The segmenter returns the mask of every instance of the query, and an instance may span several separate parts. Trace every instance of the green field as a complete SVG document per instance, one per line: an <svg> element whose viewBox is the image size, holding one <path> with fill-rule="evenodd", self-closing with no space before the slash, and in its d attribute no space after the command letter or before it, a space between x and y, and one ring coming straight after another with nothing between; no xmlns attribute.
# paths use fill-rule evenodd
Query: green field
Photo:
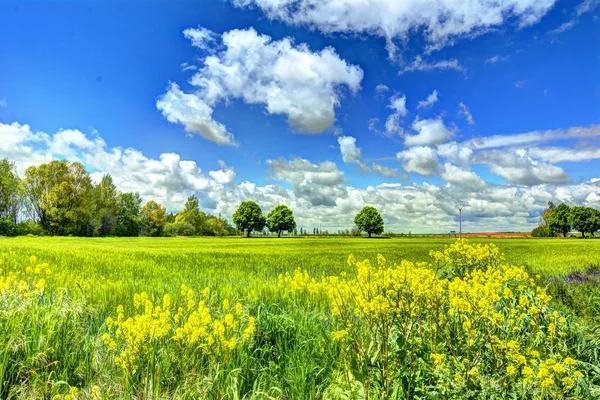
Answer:
<svg viewBox="0 0 600 400"><path fill-rule="evenodd" d="M0 320L4 326L0 341L0 398L48 397L67 392L70 386L79 388L79 398L307 398L363 398L350 395L352 385L337 384L345 368L339 364L341 344L330 339L334 324L325 297L317 295L296 296L287 292L278 282L278 276L300 268L315 277L354 272L347 262L349 255L375 262L378 254L383 254L391 266L403 260L430 261L429 250L442 250L454 241L450 239L268 238L46 238L0 239L4 273L19 270L30 264L30 255L38 258L32 264L47 263L50 272L45 279L45 290L34 303L22 306L17 298L2 297ZM123 305L126 317L134 312L132 301L136 293L146 292L157 305L166 293L177 298L182 283L197 293L208 286L210 293L205 302L214 309L226 299L244 306L244 325L249 314L256 319L255 335L251 340L228 354L192 356L193 351L177 354L166 337L148 367L141 359L135 373L122 370L100 338L108 331L105 318L117 316L117 305ZM541 285L550 285L571 300L584 298L589 304L573 306L556 299L550 303L579 325L577 344L587 348L565 349L577 355L583 365L589 365L599 353L597 343L590 345L586 340L597 321L589 308L595 306L597 293L596 285L586 283L585 290L565 285L554 287L570 272L591 270L600 266L600 240L522 239L471 239L471 243L495 243L503 253L507 263L524 267L533 274L542 274ZM591 367L586 369L587 385L593 388L599 377ZM581 391L572 398L584 398L592 392ZM374 398L392 396L378 391ZM551 398L547 390L539 398ZM553 396L566 396L566 392L557 392Z"/></svg>

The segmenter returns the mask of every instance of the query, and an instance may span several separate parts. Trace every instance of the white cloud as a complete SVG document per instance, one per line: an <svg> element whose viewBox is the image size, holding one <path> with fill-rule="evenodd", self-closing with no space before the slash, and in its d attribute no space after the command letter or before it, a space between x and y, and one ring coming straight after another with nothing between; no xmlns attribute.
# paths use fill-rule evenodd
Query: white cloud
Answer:
<svg viewBox="0 0 600 400"><path fill-rule="evenodd" d="M455 134L445 126L441 118L435 119L415 120L412 125L413 129L419 133L416 135L407 135L404 137L404 141L407 146L426 146L445 143Z"/></svg>
<svg viewBox="0 0 600 400"><path fill-rule="evenodd" d="M416 56L412 63L403 67L399 72L400 75L408 72L421 71L446 70L453 70L461 72L466 72L466 68L459 63L457 59L444 60L432 61L424 61L421 56Z"/></svg>
<svg viewBox="0 0 600 400"><path fill-rule="evenodd" d="M8 104L7 100L5 99L7 98L0 98L0 107L6 107Z"/></svg>
<svg viewBox="0 0 600 400"><path fill-rule="evenodd" d="M166 93L159 98L156 105L169 122L183 124L187 133L196 133L208 140L212 141L220 145L236 145L233 134L228 131L225 125L216 121L212 118L213 110L209 105L196 95L183 93L177 84L171 83Z"/></svg>
<svg viewBox="0 0 600 400"><path fill-rule="evenodd" d="M168 90L157 102L157 106L169 121L183 124L188 132L194 132L219 144L235 144L233 136L224 125L213 120L213 109L220 102L228 103L238 99L248 104L263 105L268 114L285 115L291 128L302 133L316 134L332 128L335 120L335 108L339 106L345 88L354 94L360 89L363 73L360 67L349 64L338 56L331 46L314 53L306 44L295 45L289 37L274 42L270 36L258 34L252 27L246 30L233 30L222 34L218 42L224 50L207 55L203 60L203 64L189 82L196 88L193 93L183 93L176 84L171 84ZM192 39L194 45L203 46L207 45L205 30L187 29L186 36Z"/></svg>
<svg viewBox="0 0 600 400"><path fill-rule="evenodd" d="M395 111L387 117L385 124L385 131L384 135L390 137L403 132L403 128L401 127L400 122L401 118L408 115L408 111L406 107L406 96L401 96L394 94L390 99L390 103L387 107ZM371 128L371 124L370 122L369 128Z"/></svg>
<svg viewBox="0 0 600 400"><path fill-rule="evenodd" d="M511 57L507 55L508 56L495 55L485 60L485 63L488 64L493 64L507 60L507 59Z"/></svg>
<svg viewBox="0 0 600 400"><path fill-rule="evenodd" d="M521 80L513 82L513 86L518 89L524 88L528 83L528 81L524 80Z"/></svg>
<svg viewBox="0 0 600 400"><path fill-rule="evenodd" d="M188 28L183 31L184 36L191 41L192 45L202 50L207 50L212 52L217 42L218 35L210 30L202 27L196 28Z"/></svg>
<svg viewBox="0 0 600 400"><path fill-rule="evenodd" d="M378 93L382 93L386 92L390 90L388 86L384 84L378 84L375 89L376 92Z"/></svg>
<svg viewBox="0 0 600 400"><path fill-rule="evenodd" d="M343 161L346 163L355 163L361 160L361 149L356 146L356 139L353 137L347 136L343 136L338 138L338 142Z"/></svg>
<svg viewBox="0 0 600 400"><path fill-rule="evenodd" d="M557 166L543 162L539 162L528 157L521 151L510 152L494 150L477 153L475 157L474 162L482 164L489 164L491 171L495 174L500 176L510 183L526 185L532 186L546 183L557 184L562 184L571 182L572 178L561 168Z"/></svg>
<svg viewBox="0 0 600 400"><path fill-rule="evenodd" d="M436 150L430 147L424 146L416 146L397 153L396 157L401 161L403 169L407 172L414 172L426 176L430 176L437 175L440 170L440 166Z"/></svg>
<svg viewBox="0 0 600 400"><path fill-rule="evenodd" d="M189 194L196 193L205 211L229 218L241 202L250 199L257 201L265 213L278 204L286 204L292 208L298 225L308 230L320 224L324 230L334 231L353 227L353 216L367 203L377 207L385 219L386 229L398 232L447 232L456 228L457 212L454 206L460 201L467 204L463 218L463 227L468 231L506 231L530 230L537 224L540 213L550 201L596 206L600 198L600 177L576 184L541 184L534 186L480 184L467 167L454 165L462 162L461 158L468 162L479 155L469 155L470 148L454 142L438 146L437 150L431 147L411 147L398 156L407 169L419 173L441 174L451 185L385 183L375 186L353 187L333 162L327 161L315 164L300 158L272 160L267 163L272 176L285 183L261 185L251 181L235 183L235 170L221 161L218 170L203 172L195 161L183 159L176 153L164 153L156 158L151 158L134 148L109 147L101 136L67 129L51 134L33 131L28 125L0 123L0 156L15 160L20 172L28 165L37 164L61 157L49 148L73 155L84 164L96 181L105 173L111 173L120 191L139 191L145 201L153 199L163 204L171 211L180 210ZM523 151L513 156L539 169L546 169L543 163L528 159ZM385 176L395 177L391 168L380 170L373 163L373 171ZM456 157L456 163L440 165L437 156ZM514 166L515 160L508 159L507 163Z"/></svg>
<svg viewBox="0 0 600 400"><path fill-rule="evenodd" d="M393 168L386 167L377 163L373 162L372 165L372 171L380 175L389 177L394 178L398 177L400 175L397 169Z"/></svg>
<svg viewBox="0 0 600 400"><path fill-rule="evenodd" d="M467 106L462 102L459 103L459 108L458 115L463 116L469 125L475 125L475 121Z"/></svg>
<svg viewBox="0 0 600 400"><path fill-rule="evenodd" d="M446 181L453 184L462 185L481 186L485 184L483 180L479 176L473 172L456 166L448 162L444 163L444 170L440 176Z"/></svg>
<svg viewBox="0 0 600 400"><path fill-rule="evenodd" d="M438 92L437 90L433 90L433 91L430 95L429 94L425 100L419 101L417 108L428 108L432 106L438 101Z"/></svg>
<svg viewBox="0 0 600 400"><path fill-rule="evenodd" d="M508 21L516 21L519 26L531 25L539 21L553 5L556 0L502 0L494 1L478 0L468 1L440 0L433 2L425 2L421 0L392 1L386 0L343 0L339 1L321 0L231 0L239 7L258 6L270 19L278 19L290 24L311 26L325 33L339 32L346 33L366 33L386 38L386 46L391 53L396 49L392 39L406 39L410 34L418 32L423 34L427 43L436 48L440 48L444 45L464 37L472 38Z"/></svg>
<svg viewBox="0 0 600 400"><path fill-rule="evenodd" d="M565 139L582 138L596 137L600 135L600 125L592 125L585 127L578 126L565 129L560 129L511 134L486 136L487 137L474 138L465 142L464 144L474 149L483 149L507 147L529 145Z"/></svg>
<svg viewBox="0 0 600 400"><path fill-rule="evenodd" d="M542 148L532 148L527 151L527 153L530 157L556 163L557 162L577 162L595 159L600 159L600 148L596 147L579 148L557 147L546 147Z"/></svg>
<svg viewBox="0 0 600 400"><path fill-rule="evenodd" d="M577 6L575 10L571 19L563 23L556 28L547 33L553 35L559 34L568 30L574 27L579 21L579 17L589 12L592 12L600 3L600 1L596 0L585 0Z"/></svg>
<svg viewBox="0 0 600 400"><path fill-rule="evenodd" d="M220 168L219 170L209 171L209 175L214 179L216 183L223 185L227 185L232 183L236 176L235 169L232 167L228 167L224 161L220 160L218 163Z"/></svg>

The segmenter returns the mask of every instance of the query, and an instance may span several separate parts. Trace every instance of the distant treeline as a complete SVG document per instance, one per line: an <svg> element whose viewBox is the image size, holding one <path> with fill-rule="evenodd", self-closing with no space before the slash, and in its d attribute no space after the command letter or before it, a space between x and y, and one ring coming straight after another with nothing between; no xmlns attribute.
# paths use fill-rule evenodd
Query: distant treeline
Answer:
<svg viewBox="0 0 600 400"><path fill-rule="evenodd" d="M94 184L89 174L81 163L55 160L38 166L32 166L27 169L23 178L18 176L14 162L4 158L0 163L0 235L11 236L31 234L35 235L90 236L133 236L196 235L219 236L237 234L236 229L231 226L226 219L199 211L199 200L194 196L189 197L183 210L175 214L167 214L165 207L152 200L143 205L139 192L122 192L117 189L110 175L104 175L98 184Z"/></svg>
<svg viewBox="0 0 600 400"><path fill-rule="evenodd" d="M588 233L594 236L594 233L600 229L600 211L592 207L578 206L569 207L569 205L562 203L557 206L552 202L549 202L547 207L540 217L540 223L531 233L533 237L553 237L560 236L567 237L572 230L580 231L582 238Z"/></svg>

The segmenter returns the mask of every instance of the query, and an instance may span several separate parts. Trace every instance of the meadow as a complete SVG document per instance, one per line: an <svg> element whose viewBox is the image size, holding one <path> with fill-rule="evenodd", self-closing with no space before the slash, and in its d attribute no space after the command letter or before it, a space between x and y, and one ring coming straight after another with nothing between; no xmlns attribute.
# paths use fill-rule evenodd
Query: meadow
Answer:
<svg viewBox="0 0 600 400"><path fill-rule="evenodd" d="M24 237L0 240L0 324L0 398L253 398L302 399L325 398L488 398L522 397L537 398L587 398L598 395L600 344L596 330L600 308L597 273L600 263L600 240L470 238L468 246L443 252L455 239L415 238L372 239L350 238L92 238ZM511 359L509 353L520 354L516 343L522 343L524 362ZM407 283L394 294L389 282ZM411 359L411 369L401 368L406 359ZM462 373L467 358L473 362ZM492 241L498 250L484 246ZM434 282L424 289L418 283Z"/></svg>

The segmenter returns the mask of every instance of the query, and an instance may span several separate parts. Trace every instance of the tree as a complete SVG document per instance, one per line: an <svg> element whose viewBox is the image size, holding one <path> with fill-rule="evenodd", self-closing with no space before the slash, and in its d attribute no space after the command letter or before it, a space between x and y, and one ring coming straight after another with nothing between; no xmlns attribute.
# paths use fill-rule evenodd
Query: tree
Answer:
<svg viewBox="0 0 600 400"><path fill-rule="evenodd" d="M176 236L193 236L195 232L195 228L189 223L185 222L176 222L174 223L166 223L164 230L165 236L175 237Z"/></svg>
<svg viewBox="0 0 600 400"><path fill-rule="evenodd" d="M119 200L118 198L119 192L113 182L112 178L109 174L105 174L97 185L93 189L93 224L94 235L105 236L113 234L115 229L118 204Z"/></svg>
<svg viewBox="0 0 600 400"><path fill-rule="evenodd" d="M38 221L45 232L54 235L74 235L85 236L91 234L91 226L90 222L92 213L90 205L93 186L89 175L81 163L76 162L70 163L64 160L54 160L48 163L29 167L25 173L25 177L21 183L22 189L27 201L34 220Z"/></svg>
<svg viewBox="0 0 600 400"><path fill-rule="evenodd" d="M233 213L233 221L239 230L247 232L247 237L250 237L251 232L254 230L259 231L263 229L266 223L265 218L262 214L262 211L258 204L250 200L241 203L237 210Z"/></svg>
<svg viewBox="0 0 600 400"><path fill-rule="evenodd" d="M369 239L372 234L381 234L384 230L384 223L383 219L375 207L370 206L366 206L354 217L354 222L360 231L368 232Z"/></svg>
<svg viewBox="0 0 600 400"><path fill-rule="evenodd" d="M199 199L194 195L190 195L187 199L183 210L176 215L175 222L185 222L191 224L194 228L196 235L214 235L208 224L208 218L206 214L199 210Z"/></svg>
<svg viewBox="0 0 600 400"><path fill-rule="evenodd" d="M566 204L562 203L555 207L550 216L548 221L551 232L557 232L562 233L565 238L571 229L570 218L570 212L571 208Z"/></svg>
<svg viewBox="0 0 600 400"><path fill-rule="evenodd" d="M292 210L285 205L280 204L270 211L267 217L267 221L268 229L272 232L277 232L279 238L284 230L290 232L296 228L296 224L294 219Z"/></svg>
<svg viewBox="0 0 600 400"><path fill-rule="evenodd" d="M207 223L213 235L218 236L222 236L231 235L235 233L235 229L230 225L228 221L220 216L210 215L207 220Z"/></svg>
<svg viewBox="0 0 600 400"><path fill-rule="evenodd" d="M532 230L531 235L533 237L549 237L551 236L549 227L547 226L538 226Z"/></svg>
<svg viewBox="0 0 600 400"><path fill-rule="evenodd" d="M581 232L583 237L585 237L585 233L588 232L592 234L600 228L600 212L594 208L582 206L576 206L571 208L571 211L569 217L569 222L573 228Z"/></svg>
<svg viewBox="0 0 600 400"><path fill-rule="evenodd" d="M0 235L13 236L16 232L17 216L19 212L20 200L20 194L19 185L20 181L16 170L15 163L3 158L0 162Z"/></svg>
<svg viewBox="0 0 600 400"><path fill-rule="evenodd" d="M118 197L118 202L116 216L115 234L119 236L138 236L140 233L141 224L140 217L140 211L142 200L139 193L127 192L129 193L120 193Z"/></svg>
<svg viewBox="0 0 600 400"><path fill-rule="evenodd" d="M140 217L142 229L142 234L145 236L161 236L166 222L166 208L152 200L146 203L142 208L140 213Z"/></svg>
<svg viewBox="0 0 600 400"><path fill-rule="evenodd" d="M554 203L551 201L548 202L548 207L544 209L539 219L539 226L542 227L548 227L549 225L549 220L552 213L556 207Z"/></svg>

